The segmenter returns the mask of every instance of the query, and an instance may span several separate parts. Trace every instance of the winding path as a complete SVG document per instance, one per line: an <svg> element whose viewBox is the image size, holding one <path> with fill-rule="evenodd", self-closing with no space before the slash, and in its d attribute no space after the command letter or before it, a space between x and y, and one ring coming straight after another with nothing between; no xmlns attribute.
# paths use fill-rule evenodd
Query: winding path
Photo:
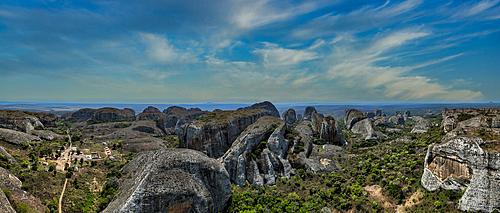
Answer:
<svg viewBox="0 0 500 213"><path fill-rule="evenodd" d="M66 177L65 181L61 195L59 201L58 207L59 213L62 213L62 207L61 209L62 203L62 199L64 194L68 179Z"/></svg>
<svg viewBox="0 0 500 213"><path fill-rule="evenodd" d="M65 180L65 181L62 192L61 193L58 205L58 209L59 213L62 213L62 201L63 197L66 187L68 179L67 177ZM72 143L71 138L69 134L69 128L67 131L67 135L69 139L69 143L70 145L68 149L66 149L64 153L60 158L63 158L67 152L71 149ZM71 160L69 160L68 161L70 165L71 161ZM69 159L70 156L68 154L68 159ZM57 161L60 162L60 159ZM61 162L60 164L62 164Z"/></svg>

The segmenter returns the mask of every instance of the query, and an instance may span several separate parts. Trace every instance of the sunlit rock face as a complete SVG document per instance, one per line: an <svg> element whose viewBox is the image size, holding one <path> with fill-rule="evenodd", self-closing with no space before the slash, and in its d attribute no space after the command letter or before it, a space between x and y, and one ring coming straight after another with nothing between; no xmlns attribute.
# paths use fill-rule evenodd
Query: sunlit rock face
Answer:
<svg viewBox="0 0 500 213"><path fill-rule="evenodd" d="M228 173L219 161L208 157L202 153L194 150L184 149L165 149L153 151L142 152L133 160L128 163L123 169L125 177L120 184L119 189L113 200L103 212L207 212L209 213L222 211L226 205L231 195L231 187Z"/></svg>
<svg viewBox="0 0 500 213"><path fill-rule="evenodd" d="M500 167L500 154L495 151L485 151L479 146L484 143L482 139L474 136L458 136L451 139L444 141L440 144L431 144L428 149L424 165L425 167L421 182L422 186L427 190L432 191L440 189L461 191L467 188L459 202L458 209L463 211L482 212L490 212L496 209L500 209L500 183L498 179L500 175L498 171Z"/></svg>
<svg viewBox="0 0 500 213"><path fill-rule="evenodd" d="M294 109L288 109L288 110L284 112L282 116L283 120L286 120L284 121L288 123L291 124L298 120L297 119L296 113Z"/></svg>
<svg viewBox="0 0 500 213"><path fill-rule="evenodd" d="M355 109L346 109L344 115L344 122L346 123L347 129L351 130L355 123L362 120L366 118L364 114L361 112Z"/></svg>
<svg viewBox="0 0 500 213"><path fill-rule="evenodd" d="M270 116L272 116L280 118L280 116L279 112L275 106L270 102L269 101L265 101L263 102L262 102L254 104L251 106L237 109L237 111L244 111L258 109L264 109L269 111L270 112Z"/></svg>
<svg viewBox="0 0 500 213"><path fill-rule="evenodd" d="M333 117L329 116L325 117L321 117L318 113L314 113L311 120L313 131L314 131L319 133L319 137L329 144L342 145L347 145L347 141L345 140L341 129L339 124Z"/></svg>
<svg viewBox="0 0 500 213"><path fill-rule="evenodd" d="M316 110L314 107L310 106L308 106L307 108L306 106L303 116L303 120L311 120L313 114L318 112Z"/></svg>

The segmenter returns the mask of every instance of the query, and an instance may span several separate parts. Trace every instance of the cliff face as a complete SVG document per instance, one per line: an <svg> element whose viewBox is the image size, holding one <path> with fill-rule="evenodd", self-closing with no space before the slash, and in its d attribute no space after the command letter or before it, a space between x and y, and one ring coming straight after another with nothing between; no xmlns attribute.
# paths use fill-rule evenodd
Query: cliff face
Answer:
<svg viewBox="0 0 500 213"><path fill-rule="evenodd" d="M491 212L496 209L500 210L500 184L497 179L500 175L499 171L500 167L500 154L495 151L485 151L479 146L484 143L482 139L474 136L459 136L445 141L440 144L431 144L428 149L424 164L425 168L421 183L424 188L431 191L441 188L446 190L450 189L459 191L467 188L459 202L458 209L463 211L482 212Z"/></svg>
<svg viewBox="0 0 500 213"><path fill-rule="evenodd" d="M126 118L134 116L134 112L132 110L128 109L121 110L116 108L106 107L104 108L97 109L93 109L87 108L81 109L73 113L68 113L63 115L61 118L64 119L74 118L81 121L83 120L87 120L91 119L95 120L104 121L109 120Z"/></svg>
<svg viewBox="0 0 500 213"><path fill-rule="evenodd" d="M186 111L188 110L181 112L164 116L157 119L157 126L161 129L167 134L171 135L172 134L177 134L180 132L181 126L188 122L192 121L198 117L206 113L206 111Z"/></svg>
<svg viewBox="0 0 500 213"><path fill-rule="evenodd" d="M207 113L201 116L195 120L182 125L178 132L178 137L180 141L180 147L198 150L206 154L210 157L220 157L233 143L243 130L263 116L270 115L270 111L262 109L255 109L257 110L237 111L223 111Z"/></svg>
<svg viewBox="0 0 500 213"><path fill-rule="evenodd" d="M320 138L324 139L325 142L329 144L342 145L347 145L347 142L344 137L341 130L340 126L336 120L332 117L328 116L324 118L319 115L319 114L316 113L311 116L312 117L311 121L314 132L315 131L319 133Z"/></svg>
<svg viewBox="0 0 500 213"><path fill-rule="evenodd" d="M140 153L135 159L131 161L123 168L124 176L120 184L118 192L114 197L114 199L103 212L195 212L200 213L205 212L209 213L222 211L230 197L231 193L231 187L228 173L219 161L209 158L204 154L194 150L184 149L165 149Z"/></svg>
<svg viewBox="0 0 500 213"><path fill-rule="evenodd" d="M351 130L355 123L362 120L366 118L363 113L355 109L346 109L344 115L344 121L346 124L348 130Z"/></svg>
<svg viewBox="0 0 500 213"><path fill-rule="evenodd" d="M492 107L488 108L472 108L444 109L442 111L443 117L443 121L441 126L445 132L449 132L457 128L477 128L481 127L492 128L500 128L500 108L496 107Z"/></svg>
<svg viewBox="0 0 500 213"><path fill-rule="evenodd" d="M288 109L288 110L284 112L282 116L283 120L286 120L284 121L288 123L291 124L298 120L297 119L296 113L294 109Z"/></svg>
<svg viewBox="0 0 500 213"><path fill-rule="evenodd" d="M260 118L253 124L247 127L241 134L226 153L220 158L229 174L231 180L241 186L247 180L257 187L261 187L265 184L273 186L276 182L276 178L283 177L290 178L291 167L290 163L283 158L288 149L289 142L283 136L287 126L283 120L269 116L265 116ZM267 145L262 145L260 141L266 141Z"/></svg>
<svg viewBox="0 0 500 213"><path fill-rule="evenodd" d="M37 210L44 213L47 208L40 200L29 193L23 190L22 189L22 182L13 174L4 168L0 168L0 188L9 190L12 194L12 199L16 205L23 203L28 204L32 208ZM10 205L8 202L7 200L7 204ZM3 192L0 193L4 194ZM1 211L1 206L0 209Z"/></svg>
<svg viewBox="0 0 500 213"><path fill-rule="evenodd" d="M312 115L318 112L316 110L314 107L310 106L309 106L305 108L303 116L303 120L310 120L312 119Z"/></svg>
<svg viewBox="0 0 500 213"><path fill-rule="evenodd" d="M20 144L36 142L42 142L42 141L39 137L29 134L23 132L15 131L10 129L6 129L0 128L0 138L1 138L5 141L10 143L20 145Z"/></svg>
<svg viewBox="0 0 500 213"><path fill-rule="evenodd" d="M262 102L254 104L252 106L236 109L239 111L244 111L258 109L262 109L267 110L271 113L268 115L280 118L280 116L279 112L275 106L270 102L269 101L265 101L263 102Z"/></svg>
<svg viewBox="0 0 500 213"><path fill-rule="evenodd" d="M44 122L49 126L55 126L55 122L57 122L57 116L47 113L38 113L26 112L10 110L0 110L0 127L14 130L24 132L30 134L32 130L37 129L44 129Z"/></svg>

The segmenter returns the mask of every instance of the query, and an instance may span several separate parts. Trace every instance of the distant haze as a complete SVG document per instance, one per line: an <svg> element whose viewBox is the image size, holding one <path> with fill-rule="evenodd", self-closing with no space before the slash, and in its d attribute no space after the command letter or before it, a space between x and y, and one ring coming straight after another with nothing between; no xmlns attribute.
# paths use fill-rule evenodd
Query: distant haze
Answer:
<svg viewBox="0 0 500 213"><path fill-rule="evenodd" d="M263 0L249 1L150 1L21 1L0 1L0 101L22 101L97 103L250 103L267 100L277 103L360 103L479 102L500 101L500 0L468 1L413 0L401 1L272 1Z"/></svg>

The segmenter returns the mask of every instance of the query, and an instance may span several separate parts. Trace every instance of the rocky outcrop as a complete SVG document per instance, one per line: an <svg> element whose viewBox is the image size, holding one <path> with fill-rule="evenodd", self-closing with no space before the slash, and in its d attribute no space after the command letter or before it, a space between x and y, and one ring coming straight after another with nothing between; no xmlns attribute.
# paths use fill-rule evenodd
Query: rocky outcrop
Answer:
<svg viewBox="0 0 500 213"><path fill-rule="evenodd" d="M0 188L9 190L11 193L11 200L13 200L16 205L23 203L28 204L32 208L40 212L44 212L47 208L42 202L42 201L22 189L22 182L13 174L4 168L0 168Z"/></svg>
<svg viewBox="0 0 500 213"><path fill-rule="evenodd" d="M210 157L220 157L233 143L240 134L242 132L250 125L257 121L262 116L271 115L270 111L263 109L254 109L256 110L236 111L229 111L213 112L207 113L197 118L197 119L182 125L177 134L180 141L180 147L198 150L206 154Z"/></svg>
<svg viewBox="0 0 500 213"><path fill-rule="evenodd" d="M168 115L182 113L189 111L186 108L178 106L171 106L169 107L162 112Z"/></svg>
<svg viewBox="0 0 500 213"><path fill-rule="evenodd" d="M93 119L92 120L104 121L122 119L132 117L134 116L132 112L129 110L120 110L116 108L106 107L105 108L93 109L87 108L81 109L73 113L68 113L64 114L61 118L64 119L68 119L73 118L78 120L80 121Z"/></svg>
<svg viewBox="0 0 500 213"><path fill-rule="evenodd" d="M381 117L382 115L382 110L381 109L377 109L374 111L376 118L377 116Z"/></svg>
<svg viewBox="0 0 500 213"><path fill-rule="evenodd" d="M313 131L317 132L319 133L319 137L329 144L342 145L347 145L347 141L345 140L341 129L339 124L333 117L329 116L325 117L326 118L321 117L318 113L316 113L312 115L311 124L312 122Z"/></svg>
<svg viewBox="0 0 500 213"><path fill-rule="evenodd" d="M280 118L280 116L279 112L275 106L270 102L269 101L266 101L262 102L254 104L251 106L237 109L237 111L244 111L258 109L264 109L269 111L270 113L269 115Z"/></svg>
<svg viewBox="0 0 500 213"><path fill-rule="evenodd" d="M459 202L458 209L462 211L473 212L493 212L495 209L500 210L500 184L497 179L500 175L499 171L500 167L500 153L493 151L485 151L480 146L485 142L481 139L474 136L460 136L444 141L440 144L431 144L428 149L424 164L424 173L422 177L421 184L426 190L433 191L439 189L462 191L466 188L465 192Z"/></svg>
<svg viewBox="0 0 500 213"><path fill-rule="evenodd" d="M181 126L188 122L192 121L198 117L206 113L206 111L182 111L184 112L179 112L158 118L157 121L157 126L164 131L167 135L177 134L180 132Z"/></svg>
<svg viewBox="0 0 500 213"><path fill-rule="evenodd" d="M136 117L136 121L150 120L154 120L161 117L166 116L166 114L158 111L159 112L147 112L139 113Z"/></svg>
<svg viewBox="0 0 500 213"><path fill-rule="evenodd" d="M130 108L124 108L123 111L125 111L127 114L127 112L131 114L133 116L135 116L135 110Z"/></svg>
<svg viewBox="0 0 500 213"><path fill-rule="evenodd" d="M388 136L380 132L374 130L372 125L371 123L371 119L367 118L360 121L355 124L354 125L350 130L354 133L361 134L363 139L366 140L373 140L386 139L389 137Z"/></svg>
<svg viewBox="0 0 500 213"><path fill-rule="evenodd" d="M209 158L202 153L194 150L184 149L164 149L139 153L134 160L130 161L122 170L125 175L113 200L103 212L105 213L118 212L195 212L200 213L205 212L209 213L222 211L226 205L231 195L231 187L228 173L222 164L215 159Z"/></svg>
<svg viewBox="0 0 500 213"><path fill-rule="evenodd" d="M145 109L144 109L142 113L146 113L157 112L161 112L158 108L151 106L149 106Z"/></svg>
<svg viewBox="0 0 500 213"><path fill-rule="evenodd" d="M261 187L265 184L273 186L276 182L276 178L283 177L290 178L291 166L288 161L283 158L288 149L289 142L283 136L287 126L283 120L270 116L265 116L260 118L253 124L247 127L236 140L231 147L220 159L228 172L231 180L240 186L244 184L246 180L256 187ZM260 141L266 141L267 144L262 145Z"/></svg>
<svg viewBox="0 0 500 213"><path fill-rule="evenodd" d="M432 126L433 125L431 121L421 118L423 119L415 119L418 120L411 132L412 133L424 133L428 131Z"/></svg>
<svg viewBox="0 0 500 213"><path fill-rule="evenodd" d="M47 120L50 120L51 114L45 113L38 113L26 112L11 110L0 110L0 127L24 132L30 134L32 130L37 129L43 129L44 125L38 117L44 118L46 123L50 125L52 124Z"/></svg>
<svg viewBox="0 0 500 213"><path fill-rule="evenodd" d="M389 127L394 127L394 124L392 122L391 123L387 117L375 117L373 120L373 126L377 126L382 127L384 126Z"/></svg>
<svg viewBox="0 0 500 213"><path fill-rule="evenodd" d="M196 107L197 108L189 108L188 111L203 111L201 109Z"/></svg>
<svg viewBox="0 0 500 213"><path fill-rule="evenodd" d="M0 195L0 212L7 213L16 213L16 212L12 207L8 199L5 194L6 193L1 192Z"/></svg>
<svg viewBox="0 0 500 213"><path fill-rule="evenodd" d="M302 114L297 114L297 120L302 120L303 116L302 118Z"/></svg>
<svg viewBox="0 0 500 213"><path fill-rule="evenodd" d="M403 117L411 117L411 114L409 110L406 110L403 115Z"/></svg>
<svg viewBox="0 0 500 213"><path fill-rule="evenodd" d="M303 120L311 120L313 114L318 112L316 110L314 107L310 106L309 106L305 108L303 116Z"/></svg>
<svg viewBox="0 0 500 213"><path fill-rule="evenodd" d="M375 117L375 113L373 112L365 112L365 117L370 118L374 118Z"/></svg>
<svg viewBox="0 0 500 213"><path fill-rule="evenodd" d="M6 156L8 160L8 163L13 164L18 164L18 163L4 148L0 146L0 154Z"/></svg>
<svg viewBox="0 0 500 213"><path fill-rule="evenodd" d="M451 109L447 110L443 109L444 116L443 117L443 121L441 124L441 126L445 132L449 132L455 129L462 129L485 128L500 128L500 108L496 107L489 108L467 108Z"/></svg>
<svg viewBox="0 0 500 213"><path fill-rule="evenodd" d="M122 149L126 151L137 153L145 151L158 150L162 149L166 149L165 142L165 141L158 138L150 137L146 137L142 138L128 139L123 141L123 147Z"/></svg>
<svg viewBox="0 0 500 213"><path fill-rule="evenodd" d="M391 116L389 119L389 121L395 125L405 125L405 121L403 116L399 115L397 116Z"/></svg>
<svg viewBox="0 0 500 213"><path fill-rule="evenodd" d="M5 141L14 144L19 145L27 143L37 142L41 142L42 141L39 137L29 134L23 132L15 131L10 129L6 129L0 128L0 138L1 138Z"/></svg>
<svg viewBox="0 0 500 213"><path fill-rule="evenodd" d="M297 121L296 113L294 109L288 109L287 111L283 112L282 116L283 120L286 120L284 121L290 124L295 123L293 122Z"/></svg>
<svg viewBox="0 0 500 213"><path fill-rule="evenodd" d="M161 137L165 135L161 129L156 126L156 122L149 120L139 121L133 122L131 126L125 128L113 129L114 131L111 133L106 135L94 137L94 140L100 141L115 140L122 140L138 138L151 137Z"/></svg>
<svg viewBox="0 0 500 213"><path fill-rule="evenodd" d="M37 136L42 139L51 141L54 140L62 140L67 136L60 135L51 131L41 130L33 130L32 133L33 134Z"/></svg>
<svg viewBox="0 0 500 213"><path fill-rule="evenodd" d="M361 112L355 109L346 109L344 115L344 121L348 130L351 130L355 123L362 120L366 118Z"/></svg>

